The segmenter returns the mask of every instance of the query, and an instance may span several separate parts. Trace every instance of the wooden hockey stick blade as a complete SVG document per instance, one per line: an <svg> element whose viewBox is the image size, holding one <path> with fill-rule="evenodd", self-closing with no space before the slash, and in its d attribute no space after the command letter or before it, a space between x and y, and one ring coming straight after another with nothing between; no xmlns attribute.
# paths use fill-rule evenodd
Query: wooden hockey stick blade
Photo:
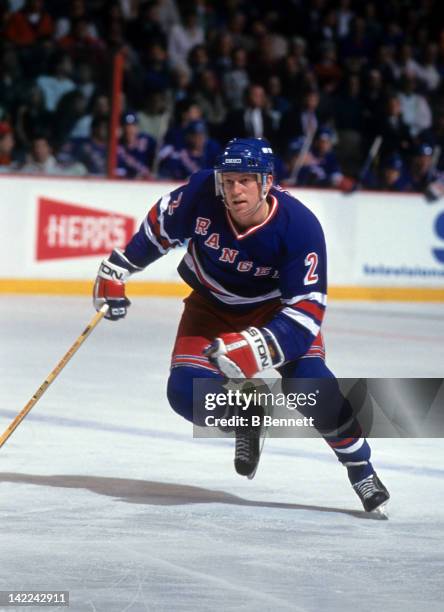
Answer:
<svg viewBox="0 0 444 612"><path fill-rule="evenodd" d="M10 424L0 437L0 449L11 435L41 397L67 364L83 343L106 314L108 310L108 305L104 304L96 314L84 330L78 337L66 353L37 390L29 401L21 411Z"/></svg>

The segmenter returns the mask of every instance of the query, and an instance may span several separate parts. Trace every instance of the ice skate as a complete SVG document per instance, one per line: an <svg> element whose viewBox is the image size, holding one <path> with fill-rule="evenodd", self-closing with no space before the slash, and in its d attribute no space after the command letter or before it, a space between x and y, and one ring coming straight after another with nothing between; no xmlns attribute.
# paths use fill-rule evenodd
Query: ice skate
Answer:
<svg viewBox="0 0 444 612"><path fill-rule="evenodd" d="M234 463L237 474L253 479L257 470L265 438L265 433L263 423L264 409L260 406L255 406L242 415L247 422L247 424L236 427L235 432L235 454ZM260 421L258 425L252 423L252 416L259 417Z"/></svg>
<svg viewBox="0 0 444 612"><path fill-rule="evenodd" d="M378 477L376 473L374 473L353 485L353 487L360 499L366 512L369 512L381 515L381 517L387 518L386 507L390 496L387 490Z"/></svg>

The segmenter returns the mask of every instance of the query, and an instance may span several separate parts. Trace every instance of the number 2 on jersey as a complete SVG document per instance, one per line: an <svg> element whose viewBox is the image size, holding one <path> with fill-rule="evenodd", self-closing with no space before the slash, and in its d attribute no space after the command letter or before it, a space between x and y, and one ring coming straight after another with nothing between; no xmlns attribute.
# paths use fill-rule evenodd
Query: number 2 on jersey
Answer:
<svg viewBox="0 0 444 612"><path fill-rule="evenodd" d="M316 270L318 263L318 258L317 253L311 251L306 257L304 261L305 265L309 268L304 278L304 285L308 285L315 284L319 279L318 273L316 275Z"/></svg>

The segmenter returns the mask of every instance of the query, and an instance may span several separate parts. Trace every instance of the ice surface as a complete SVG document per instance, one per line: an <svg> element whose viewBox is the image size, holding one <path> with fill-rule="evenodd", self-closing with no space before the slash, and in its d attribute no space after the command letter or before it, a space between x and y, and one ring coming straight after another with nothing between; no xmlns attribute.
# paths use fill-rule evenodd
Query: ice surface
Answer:
<svg viewBox="0 0 444 612"><path fill-rule="evenodd" d="M0 451L1 528L0 551L0 590L70 590L70 610L99 612L264 611L286 610L310 612L443 611L444 445L441 439L373 439L373 462L392 495L389 521L369 520L330 450L319 440L268 439L257 475L252 482L234 474L232 440L192 439L191 427L168 407L164 390L181 302L173 299L136 299L126 320L114 324L104 320ZM328 363L339 377L443 377L444 318L441 305L385 305L332 303L325 326ZM0 412L0 432L6 428L93 316L88 298L3 297L0 303L1 329L0 362L2 377Z"/></svg>

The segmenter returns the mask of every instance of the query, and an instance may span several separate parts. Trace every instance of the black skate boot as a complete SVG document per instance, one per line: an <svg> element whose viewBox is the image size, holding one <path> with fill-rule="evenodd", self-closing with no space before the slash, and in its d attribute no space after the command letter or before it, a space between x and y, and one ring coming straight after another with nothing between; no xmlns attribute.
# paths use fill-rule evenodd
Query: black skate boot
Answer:
<svg viewBox="0 0 444 612"><path fill-rule="evenodd" d="M377 512L385 515L384 508L388 501L390 496L386 488L379 479L376 473L373 474L354 484L353 487L360 499L366 512Z"/></svg>
<svg viewBox="0 0 444 612"><path fill-rule="evenodd" d="M253 478L257 470L264 440L263 421L264 411L261 406L255 406L246 412L240 411L239 415L244 419L247 424L237 426L235 429L235 453L234 464L237 473L250 479ZM252 416L259 417L260 424L256 424L257 421L252 420Z"/></svg>

